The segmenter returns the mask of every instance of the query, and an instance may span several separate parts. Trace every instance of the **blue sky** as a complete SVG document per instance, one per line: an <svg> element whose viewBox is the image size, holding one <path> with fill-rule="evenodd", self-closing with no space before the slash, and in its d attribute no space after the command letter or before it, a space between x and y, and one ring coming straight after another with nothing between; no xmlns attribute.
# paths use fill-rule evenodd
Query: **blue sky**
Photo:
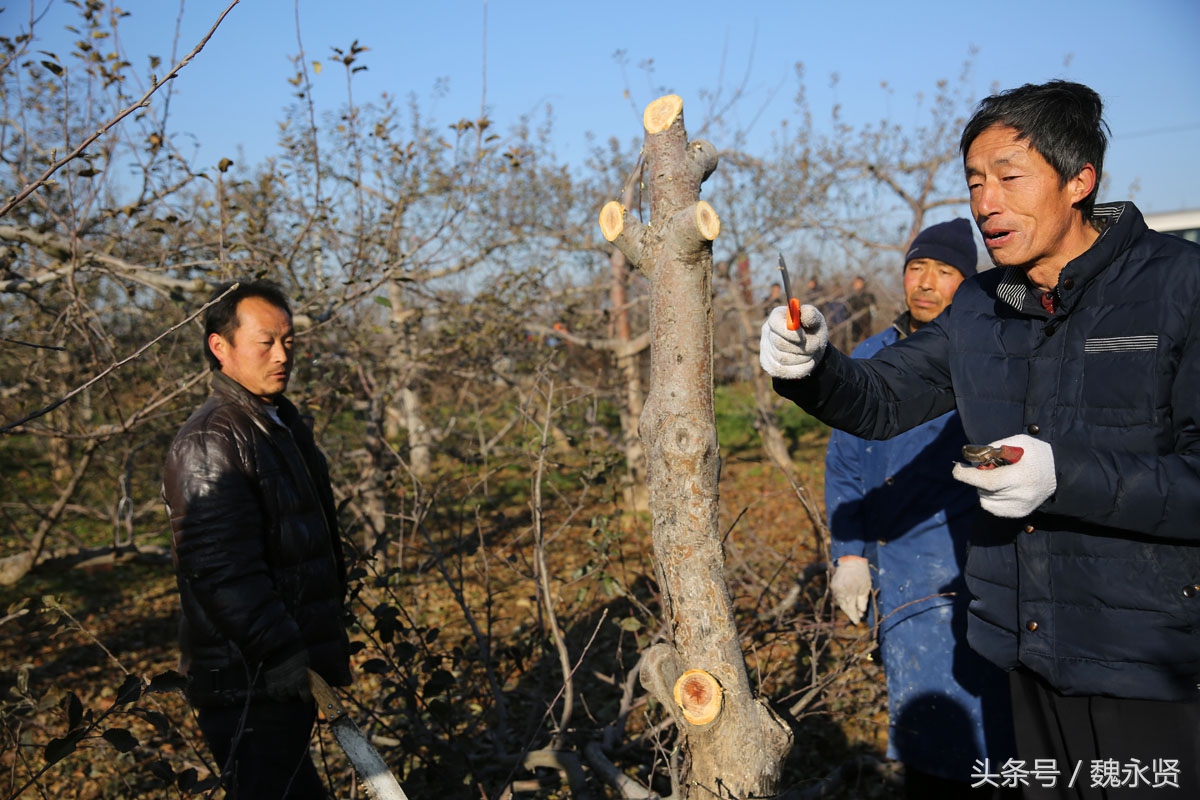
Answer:
<svg viewBox="0 0 1200 800"><path fill-rule="evenodd" d="M641 108L666 87L698 111L701 91L746 84L747 98L734 113L764 138L790 111L797 85L793 64L803 61L810 103L819 121L838 102L850 121L914 122L917 92L932 93L938 78L956 79L974 49L971 85L976 100L998 88L1061 77L1089 84L1104 96L1113 136L1107 166L1107 199L1134 198L1146 213L1200 206L1200 1L1180 0L1066 2L1014 0L1000 3L927 2L897 3L815 0L725 2L668 0L605 4L551 0L241 0L204 50L175 81L171 128L196 134L201 165L225 156L254 163L271 154L282 109L291 100L291 56L298 52L296 16L308 61L322 61L326 68L313 78L317 102L332 108L344 99L344 74L329 63L330 47L348 48L354 39L370 48L358 62L369 67L354 84L357 101L371 100L386 92L430 100L436 82L449 80L449 92L432 107L441 122L478 116L484 94L491 117L505 129L520 116L553 106L558 157L577 164L585 150L585 134L639 138ZM178 54L186 53L211 26L228 0L124 0L118 4L133 15L122 23L122 43L138 67L148 52L169 58L177 18L183 15ZM72 37L61 28L73 21L73 9L62 0L34 0L37 10L49 8L41 23L42 49L67 51ZM28 18L24 0L9 0L0 24L9 35ZM624 50L629 63L624 72L613 57ZM637 66L652 58L652 78Z"/></svg>

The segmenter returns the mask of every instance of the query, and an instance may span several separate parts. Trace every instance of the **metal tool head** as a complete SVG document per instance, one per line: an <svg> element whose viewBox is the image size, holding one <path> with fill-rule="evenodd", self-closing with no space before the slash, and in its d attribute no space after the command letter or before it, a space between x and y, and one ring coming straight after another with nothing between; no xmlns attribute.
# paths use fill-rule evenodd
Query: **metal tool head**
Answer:
<svg viewBox="0 0 1200 800"><path fill-rule="evenodd" d="M335 693L322 677L309 668L310 687L315 701L337 741L352 764L370 800L409 800L385 761L366 736L348 714Z"/></svg>
<svg viewBox="0 0 1200 800"><path fill-rule="evenodd" d="M781 281L785 297L790 302L793 296L791 292L791 285L784 257L781 252L778 255L778 268L781 274Z"/></svg>
<svg viewBox="0 0 1200 800"><path fill-rule="evenodd" d="M979 467L989 467L1002 466L1011 463L1005 455L1003 448L989 445L969 445L963 445L962 452L963 459L969 464Z"/></svg>

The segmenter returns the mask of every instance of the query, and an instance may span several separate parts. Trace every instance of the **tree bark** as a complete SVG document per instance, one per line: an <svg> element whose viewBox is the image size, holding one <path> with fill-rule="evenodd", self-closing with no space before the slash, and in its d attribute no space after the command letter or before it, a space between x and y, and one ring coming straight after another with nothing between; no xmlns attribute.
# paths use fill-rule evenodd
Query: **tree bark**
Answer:
<svg viewBox="0 0 1200 800"><path fill-rule="evenodd" d="M650 651L642 683L675 715L683 739L686 761L681 790L683 797L736 798L772 796L778 789L782 761L792 743L791 731L752 691L737 634L731 598L726 584L718 514L719 455L713 401L712 241L720 230L714 209L699 198L700 185L717 166L716 148L704 141L688 142L679 97L670 94L651 103L644 112L645 137L643 149L650 200L650 224L642 225L616 200L607 204L599 217L603 233L650 282L651 377L640 426L647 453L647 480L656 568L674 644Z"/></svg>

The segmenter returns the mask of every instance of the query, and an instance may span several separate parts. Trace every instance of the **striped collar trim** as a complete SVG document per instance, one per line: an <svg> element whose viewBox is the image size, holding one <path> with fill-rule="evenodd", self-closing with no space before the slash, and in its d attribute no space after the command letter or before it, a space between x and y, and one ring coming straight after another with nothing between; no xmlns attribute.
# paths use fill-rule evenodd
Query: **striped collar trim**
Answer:
<svg viewBox="0 0 1200 800"><path fill-rule="evenodd" d="M1094 222L1098 224L1102 232L1118 222L1127 205L1126 203L1120 202L1121 203L1102 204L1098 204L1093 208L1092 218Z"/></svg>
<svg viewBox="0 0 1200 800"><path fill-rule="evenodd" d="M1019 311L1027 311L1027 301L1041 310L1041 306L1030 287L1023 270L1018 267L1009 266L1004 268L1004 273L997 288L997 296L1009 306Z"/></svg>
<svg viewBox="0 0 1200 800"><path fill-rule="evenodd" d="M1012 308L1026 313L1045 314L1040 301L1040 294L1029 282L1024 271L1018 267L1006 267L997 289L998 297ZM1116 226L1128 204L1124 203L1114 203L1095 206L1092 217L1093 223L1099 231L1101 239ZM1092 249L1097 246L1093 242Z"/></svg>

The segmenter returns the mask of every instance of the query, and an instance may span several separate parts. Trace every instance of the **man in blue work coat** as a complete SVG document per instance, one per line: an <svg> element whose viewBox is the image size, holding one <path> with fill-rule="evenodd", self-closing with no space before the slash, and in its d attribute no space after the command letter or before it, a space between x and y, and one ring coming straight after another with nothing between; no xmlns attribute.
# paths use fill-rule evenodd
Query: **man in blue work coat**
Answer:
<svg viewBox="0 0 1200 800"><path fill-rule="evenodd" d="M980 501L974 488L954 480L949 468L967 441L957 412L952 411L889 440L869 441L835 430L831 435L826 458L826 502L836 567L830 586L837 604L855 624L876 611L889 701L889 756L904 763L906 796L914 798L989 797L987 788L970 789L983 758L997 767L1014 754L1006 674L970 650L965 639L969 598L962 573L971 521ZM976 274L977 254L970 221L961 218L931 226L915 237L905 257L904 284L907 311L888 329L865 340L853 353L854 358L868 358L935 319L950 303L963 278ZM872 586L878 589L877 606L871 610Z"/></svg>

